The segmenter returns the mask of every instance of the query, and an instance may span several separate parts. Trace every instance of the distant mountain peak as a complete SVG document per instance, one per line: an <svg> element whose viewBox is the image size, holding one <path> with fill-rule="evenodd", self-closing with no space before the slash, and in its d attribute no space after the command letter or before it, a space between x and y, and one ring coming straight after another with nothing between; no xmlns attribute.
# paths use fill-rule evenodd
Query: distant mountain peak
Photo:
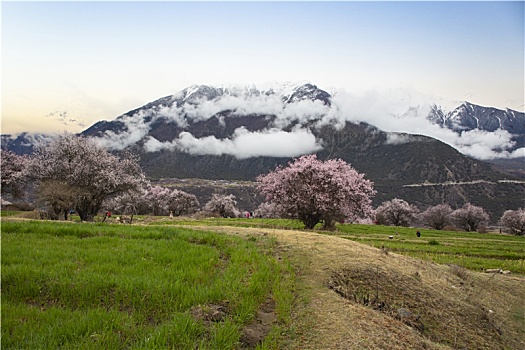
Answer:
<svg viewBox="0 0 525 350"><path fill-rule="evenodd" d="M285 103L290 103L308 99L317 99L322 100L325 104L329 104L330 94L309 82L293 82L275 83L271 83L263 84L259 89L255 84L247 85L219 85L215 86L207 85L191 85L185 88L173 96L173 100L176 101L179 106L185 103L194 104L204 101L212 101L220 98L226 96L242 98L247 98L263 96L277 96Z"/></svg>
<svg viewBox="0 0 525 350"><path fill-rule="evenodd" d="M482 131L493 132L499 129L507 131L512 134L525 136L525 113L516 111L506 108L504 110L492 107L487 107L474 104L468 101L464 101L455 109L447 113L443 112L439 107L434 106L429 114L428 119L434 123L458 132L467 131L478 130Z"/></svg>

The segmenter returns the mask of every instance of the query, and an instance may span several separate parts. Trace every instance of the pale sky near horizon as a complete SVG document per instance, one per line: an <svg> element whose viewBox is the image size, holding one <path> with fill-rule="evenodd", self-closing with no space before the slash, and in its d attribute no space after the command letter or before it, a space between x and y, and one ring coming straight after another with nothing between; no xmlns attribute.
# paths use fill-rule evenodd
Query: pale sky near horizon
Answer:
<svg viewBox="0 0 525 350"><path fill-rule="evenodd" d="M524 111L524 30L524 1L504 2L5 2L1 3L2 73L2 133L80 131L100 120L109 120L161 97L173 94L192 84L259 84L271 81L309 81L326 90L339 89L355 94L376 90L399 89L421 93L450 108L464 100L481 105ZM59 116L66 111L65 119Z"/></svg>

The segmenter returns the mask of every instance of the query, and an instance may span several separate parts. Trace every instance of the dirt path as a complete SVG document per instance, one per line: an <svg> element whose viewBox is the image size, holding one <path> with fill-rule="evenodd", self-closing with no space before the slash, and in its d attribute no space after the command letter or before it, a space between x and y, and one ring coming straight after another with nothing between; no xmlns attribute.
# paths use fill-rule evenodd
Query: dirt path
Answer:
<svg viewBox="0 0 525 350"><path fill-rule="evenodd" d="M524 278L512 277L492 281L484 274L469 273L470 278L467 282L450 272L450 267L436 264L391 253L338 237L303 231L224 227L200 227L202 229L238 235L268 235L276 238L280 247L292 260L299 263L297 301L293 317L292 333L288 348L295 349L449 349L466 346L470 348L478 342L484 342L483 338L464 339L464 333L469 331L464 318L457 317L455 312L475 314L475 318L483 318L481 305L494 303L498 299L500 304L490 308L498 313L513 312L525 298ZM407 294L420 299L431 296L434 303L427 306L432 309L432 317L445 317L447 325L442 340L437 336L423 332L385 313L344 298L328 287L333 273L342 269L361 271L378 271L390 284L395 284ZM513 339L504 341L506 349L510 345L525 345L524 335L520 330L508 332L505 327L505 333ZM471 301L474 297L479 299L479 310L472 310ZM512 329L516 324L497 322L499 328L508 326ZM507 293L513 289L512 296L505 296L506 302L501 301L502 293ZM397 294L388 288L380 293ZM495 348L488 344L479 348ZM442 299L443 305L434 304ZM453 342L456 346L442 345ZM487 320L488 328L493 324ZM491 328L483 331L494 332Z"/></svg>

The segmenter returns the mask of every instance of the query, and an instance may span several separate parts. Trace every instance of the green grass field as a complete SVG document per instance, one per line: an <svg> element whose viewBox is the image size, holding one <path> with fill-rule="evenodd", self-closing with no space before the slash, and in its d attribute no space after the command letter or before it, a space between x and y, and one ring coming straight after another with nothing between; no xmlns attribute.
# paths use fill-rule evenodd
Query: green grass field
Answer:
<svg viewBox="0 0 525 350"><path fill-rule="evenodd" d="M345 225L338 225L335 234L343 238L374 246L378 248L384 248L390 251L432 261L441 264L453 264L477 271L493 268L498 268L520 274L525 274L525 237L497 234L486 234L456 231L444 231L398 227L390 227L374 225ZM415 236L418 229L421 233L421 237ZM393 236L392 240L388 236Z"/></svg>
<svg viewBox="0 0 525 350"><path fill-rule="evenodd" d="M287 264L274 259L271 254L274 241L264 238L247 239L188 229L163 226L150 227L100 224L77 224L54 222L18 222L2 221L2 349L164 349L169 348L230 349L238 347L243 327L252 320L259 306L269 298L274 298L277 322L262 348L276 342L271 336L279 333L278 324L286 324L292 299L293 281L294 275ZM206 310L218 305L228 312L219 320L196 319L192 314L197 308L206 316Z"/></svg>
<svg viewBox="0 0 525 350"><path fill-rule="evenodd" d="M441 264L453 264L476 271L493 268L498 268L520 274L525 274L525 237L502 234L436 230L374 225L346 224L337 224L335 232L317 231L322 234L336 235L340 237L379 248L384 247L389 251L435 262ZM175 220L163 219L151 224L169 225L173 224L195 226L199 225L222 226L255 227L281 229L301 229L305 226L297 220L281 219L226 219L218 218L198 220L183 218L176 218ZM415 236L418 229L421 233L421 237ZM321 228L320 224L315 228ZM393 236L392 240L388 236Z"/></svg>
<svg viewBox="0 0 525 350"><path fill-rule="evenodd" d="M282 229L302 229L302 224L296 220L274 219L204 219L153 217L135 217L134 222L141 225L37 221L13 221L8 213L1 213L6 218L2 222L2 349L234 349L240 347L244 330L254 319L259 308L271 299L277 320L259 348L280 348L282 337L288 330L296 285L294 266L281 252L274 238L262 235L245 237L227 235L213 232L213 226L256 227ZM342 224L333 232L316 231L321 234L334 235L390 251L444 264L454 264L476 271L488 268L500 268L516 274L525 274L525 237L503 235L420 229L421 237L416 237L416 229L373 225ZM218 320L207 316L218 307L225 311ZM209 230L191 229L197 226L210 226Z"/></svg>

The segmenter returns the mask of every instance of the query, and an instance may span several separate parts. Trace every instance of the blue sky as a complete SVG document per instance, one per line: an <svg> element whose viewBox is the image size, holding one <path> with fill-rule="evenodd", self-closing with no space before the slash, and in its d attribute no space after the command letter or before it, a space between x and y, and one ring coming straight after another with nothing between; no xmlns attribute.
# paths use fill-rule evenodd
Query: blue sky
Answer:
<svg viewBox="0 0 525 350"><path fill-rule="evenodd" d="M464 100L483 105L524 111L524 2L511 2L2 2L2 133L31 132L79 131L99 120L110 119L153 100L176 92L192 84L259 84L271 81L309 81L327 90L340 89L355 94L371 91L399 90L420 93L451 109ZM71 120L67 126L56 116L64 111Z"/></svg>

